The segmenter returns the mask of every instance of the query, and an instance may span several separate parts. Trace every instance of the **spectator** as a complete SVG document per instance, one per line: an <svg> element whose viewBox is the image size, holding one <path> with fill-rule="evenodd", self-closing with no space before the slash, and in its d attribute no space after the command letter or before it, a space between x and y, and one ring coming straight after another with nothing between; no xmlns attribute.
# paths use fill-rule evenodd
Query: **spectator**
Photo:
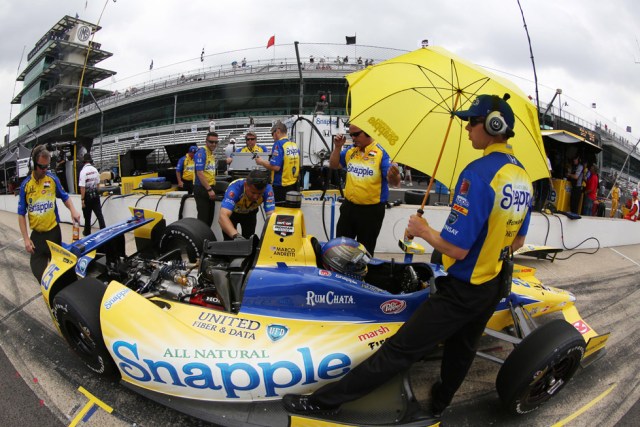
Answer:
<svg viewBox="0 0 640 427"><path fill-rule="evenodd" d="M232 161L233 153L236 152L236 140L235 138L231 138L224 150L227 164L230 164Z"/></svg>
<svg viewBox="0 0 640 427"><path fill-rule="evenodd" d="M91 232L91 220L92 212L95 213L100 229L106 228L106 226L101 207L100 195L98 189L100 181L99 173L93 165L93 160L88 152L83 159L84 165L79 175L79 185L81 197L83 216L84 214L84 225L83 236L88 236Z"/></svg>
<svg viewBox="0 0 640 427"><path fill-rule="evenodd" d="M597 194L599 183L599 178L597 172L597 166L593 163L590 168L590 172L584 192L583 209L582 214L586 216L595 216L596 212L594 211L594 207L597 208L597 204L593 205L597 198Z"/></svg>
<svg viewBox="0 0 640 427"><path fill-rule="evenodd" d="M286 125L279 121L271 127L271 133L274 141L269 161L264 160L259 157L255 159L256 164L265 168L271 172L273 189L276 203L285 201L287 191L298 191L298 179L300 167L299 151L295 142L288 139Z"/></svg>
<svg viewBox="0 0 640 427"><path fill-rule="evenodd" d="M401 179L398 166L392 163L387 153L372 137L353 124L349 125L349 134L353 141L353 146L343 149L346 139L345 135L339 134L334 137L334 148L330 156L329 165L332 169L346 169L345 199L340 206L340 214L336 228L336 237L347 237L356 239L359 243L363 244L370 254L374 255L375 247L385 214L389 190L388 183L398 187Z"/></svg>
<svg viewBox="0 0 640 427"><path fill-rule="evenodd" d="M194 156L198 149L197 145L193 145L188 150L187 154L179 159L176 168L176 175L178 184L178 188L185 191L190 195L193 191L193 185L195 169L195 165Z"/></svg>
<svg viewBox="0 0 640 427"><path fill-rule="evenodd" d="M26 251L31 254L30 265L35 278L40 281L51 256L47 240L60 245L62 241L56 198L60 198L69 210L73 221L80 224L80 214L75 209L69 196L62 187L58 179L52 174L47 171L50 166L51 156L44 146L40 145L33 150L32 159L34 170L21 184L17 209L19 226L24 242ZM31 228L31 235L28 234L27 221L26 216L28 216L29 227Z"/></svg>
<svg viewBox="0 0 640 427"><path fill-rule="evenodd" d="M616 215L620 196L620 190L618 185L617 182L614 182L611 192L611 199L612 197L611 208L610 217L615 219Z"/></svg>
<svg viewBox="0 0 640 427"><path fill-rule="evenodd" d="M216 181L216 163L215 152L218 142L218 134L215 132L209 132L206 137L205 143L205 147L199 148L194 157L195 168L194 187L193 191L196 204L198 219L202 221L210 227L213 223L215 212L215 203L216 195L213 187Z"/></svg>
<svg viewBox="0 0 640 427"><path fill-rule="evenodd" d="M275 208L274 196L272 186L268 183L269 177L266 171L252 170L246 178L233 181L226 190L221 206L219 216L219 223L225 240L233 240L242 237L249 239L255 232L258 208L262 203L267 219L271 215ZM240 224L242 233L237 232Z"/></svg>
<svg viewBox="0 0 640 427"><path fill-rule="evenodd" d="M462 383L474 359L478 342L504 291L502 277L512 277L503 273L502 254L507 250L516 250L524 244L531 216L530 201L533 189L528 174L514 156L512 148L505 142L513 135L514 115L506 100L488 95L480 95L469 110L454 112L456 116L468 122L466 129L475 149L484 150L484 155L465 167L457 181L455 199L459 203L465 203L465 214L461 215L453 206L445 228L439 232L430 227L424 218L412 214L408 226L409 233L422 238L443 254L444 262L448 274L437 278L438 291L421 304L409 320L371 356L352 369L338 381L328 383L309 396L299 395L284 395L283 404L288 411L306 415L317 413L335 413L343 403L356 399L367 394L430 353L442 342L444 346L439 380L431 387L431 416L439 418ZM495 111L499 112L506 124L498 135L490 135L483 124L488 114ZM501 201L510 185L522 192L522 198L506 206Z"/></svg>
<svg viewBox="0 0 640 427"><path fill-rule="evenodd" d="M583 167L581 160L579 155L575 155L577 156L573 159L573 164L570 171L567 176L571 183L570 209L574 214L579 214L580 199L582 195Z"/></svg>
<svg viewBox="0 0 640 427"><path fill-rule="evenodd" d="M247 64L246 57L244 57L241 62L241 67L244 68L248 65Z"/></svg>
<svg viewBox="0 0 640 427"><path fill-rule="evenodd" d="M629 211L624 217L624 219L626 219L636 222L640 213L640 204L638 200L638 192L634 190L632 193L632 197L631 206Z"/></svg>

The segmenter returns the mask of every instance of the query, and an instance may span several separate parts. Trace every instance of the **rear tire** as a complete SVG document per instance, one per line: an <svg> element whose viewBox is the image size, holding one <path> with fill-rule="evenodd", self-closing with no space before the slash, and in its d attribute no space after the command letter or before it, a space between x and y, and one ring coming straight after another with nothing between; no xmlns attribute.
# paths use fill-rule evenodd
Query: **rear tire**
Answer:
<svg viewBox="0 0 640 427"><path fill-rule="evenodd" d="M119 378L119 372L117 367L105 345L100 324L100 307L106 288L102 282L94 278L84 278L68 285L55 296L52 307L54 316L60 328L61 333L72 349L83 361L88 368L100 375L111 378Z"/></svg>
<svg viewBox="0 0 640 427"><path fill-rule="evenodd" d="M160 254L164 254L176 249L180 249L183 256L186 255L190 262L195 262L201 255L205 240L216 241L216 238L211 228L196 218L183 218L167 226L160 241Z"/></svg>
<svg viewBox="0 0 640 427"><path fill-rule="evenodd" d="M404 203L410 205L422 205L426 191L422 190L406 190L404 193ZM425 207L429 202L429 196L425 203Z"/></svg>
<svg viewBox="0 0 640 427"><path fill-rule="evenodd" d="M499 371L496 381L496 388L502 402L509 411L514 414L523 414L533 411L557 394L571 378L578 368L585 351L586 343L578 331L570 324L562 319L556 319L536 329L530 334L512 351Z"/></svg>

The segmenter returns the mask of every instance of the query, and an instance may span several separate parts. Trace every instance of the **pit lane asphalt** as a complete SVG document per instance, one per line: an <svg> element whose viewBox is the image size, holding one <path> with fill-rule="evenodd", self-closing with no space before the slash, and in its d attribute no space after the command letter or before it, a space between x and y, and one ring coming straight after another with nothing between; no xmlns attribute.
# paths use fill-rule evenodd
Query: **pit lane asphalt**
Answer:
<svg viewBox="0 0 640 427"><path fill-rule="evenodd" d="M554 262L522 257L517 262L539 269L536 276L546 284L573 291L578 299L577 306L584 319L599 333L611 332L606 355L588 367L578 371L574 378L555 398L533 413L518 417L508 415L501 407L495 388L495 378L499 368L496 364L477 358L467 378L443 418L443 425L456 426L498 425L503 426L546 426L567 424L573 426L637 426L640 418L640 290L638 285L640 272L640 245L599 249L596 254L579 253L566 260L560 260L577 251L563 251ZM111 414L99 409L86 418L85 425L105 426L148 425L197 426L207 424L147 400L118 384L103 380L87 370L68 348L53 326L29 267L29 261L19 234L16 214L0 211L0 349L6 354L8 361L0 355L1 374L0 391L0 425L15 426L48 425L69 425L87 404L88 398L78 390L81 386L114 410ZM438 372L440 361L424 361L416 364L411 372L414 391L419 402L425 407L428 403L428 391ZM508 344L485 339L480 347L500 357L508 352ZM64 240L70 239L71 227L63 224ZM393 255L376 254L387 259Z"/></svg>

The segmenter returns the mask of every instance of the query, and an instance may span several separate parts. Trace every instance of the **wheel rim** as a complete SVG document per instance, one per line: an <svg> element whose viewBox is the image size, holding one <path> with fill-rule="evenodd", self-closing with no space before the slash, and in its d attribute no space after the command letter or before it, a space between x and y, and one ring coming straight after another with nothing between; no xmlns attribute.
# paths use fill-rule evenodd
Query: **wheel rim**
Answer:
<svg viewBox="0 0 640 427"><path fill-rule="evenodd" d="M559 361L540 373L531 385L528 392L521 401L526 406L537 406L543 403L549 399L558 391L562 388L571 377L575 371L580 360L579 355L573 354L568 354Z"/></svg>
<svg viewBox="0 0 640 427"><path fill-rule="evenodd" d="M89 331L85 327L81 325L79 326L71 322L67 322L66 327L69 337L72 341L73 345L78 351L87 356L93 356L95 351L95 343L91 337Z"/></svg>

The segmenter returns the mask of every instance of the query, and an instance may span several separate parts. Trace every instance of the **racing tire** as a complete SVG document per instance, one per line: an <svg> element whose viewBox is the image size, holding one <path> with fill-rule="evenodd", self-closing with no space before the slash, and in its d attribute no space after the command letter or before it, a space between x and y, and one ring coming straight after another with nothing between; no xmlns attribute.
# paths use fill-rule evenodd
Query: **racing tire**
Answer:
<svg viewBox="0 0 640 427"><path fill-rule="evenodd" d="M523 414L533 411L557 394L571 378L578 368L585 351L586 343L578 331L570 324L562 319L556 319L539 327L526 337L509 355L502 366L496 378L496 388L503 405L513 414Z"/></svg>
<svg viewBox="0 0 640 427"><path fill-rule="evenodd" d="M426 193L426 191L422 190L406 190L404 193L404 203L410 205L422 205L423 200ZM425 206L429 204L429 196L426 201Z"/></svg>
<svg viewBox="0 0 640 427"><path fill-rule="evenodd" d="M190 262L195 262L201 255L205 240L212 241L216 241L216 237L210 227L196 218L184 218L174 222L167 226L160 240L159 248L161 255L176 249L180 249L183 254L186 255Z"/></svg>
<svg viewBox="0 0 640 427"><path fill-rule="evenodd" d="M172 186L171 182L166 181L160 182L150 181L152 182L142 182L142 189L149 190L166 190L171 188Z"/></svg>
<svg viewBox="0 0 640 427"><path fill-rule="evenodd" d="M100 310L102 299L107 287L100 281L94 278L85 278L72 283L60 291L54 298L52 306L53 315L63 336L72 349L82 360L89 369L102 376L110 378L119 378L119 371L106 347L101 330L100 319Z"/></svg>

